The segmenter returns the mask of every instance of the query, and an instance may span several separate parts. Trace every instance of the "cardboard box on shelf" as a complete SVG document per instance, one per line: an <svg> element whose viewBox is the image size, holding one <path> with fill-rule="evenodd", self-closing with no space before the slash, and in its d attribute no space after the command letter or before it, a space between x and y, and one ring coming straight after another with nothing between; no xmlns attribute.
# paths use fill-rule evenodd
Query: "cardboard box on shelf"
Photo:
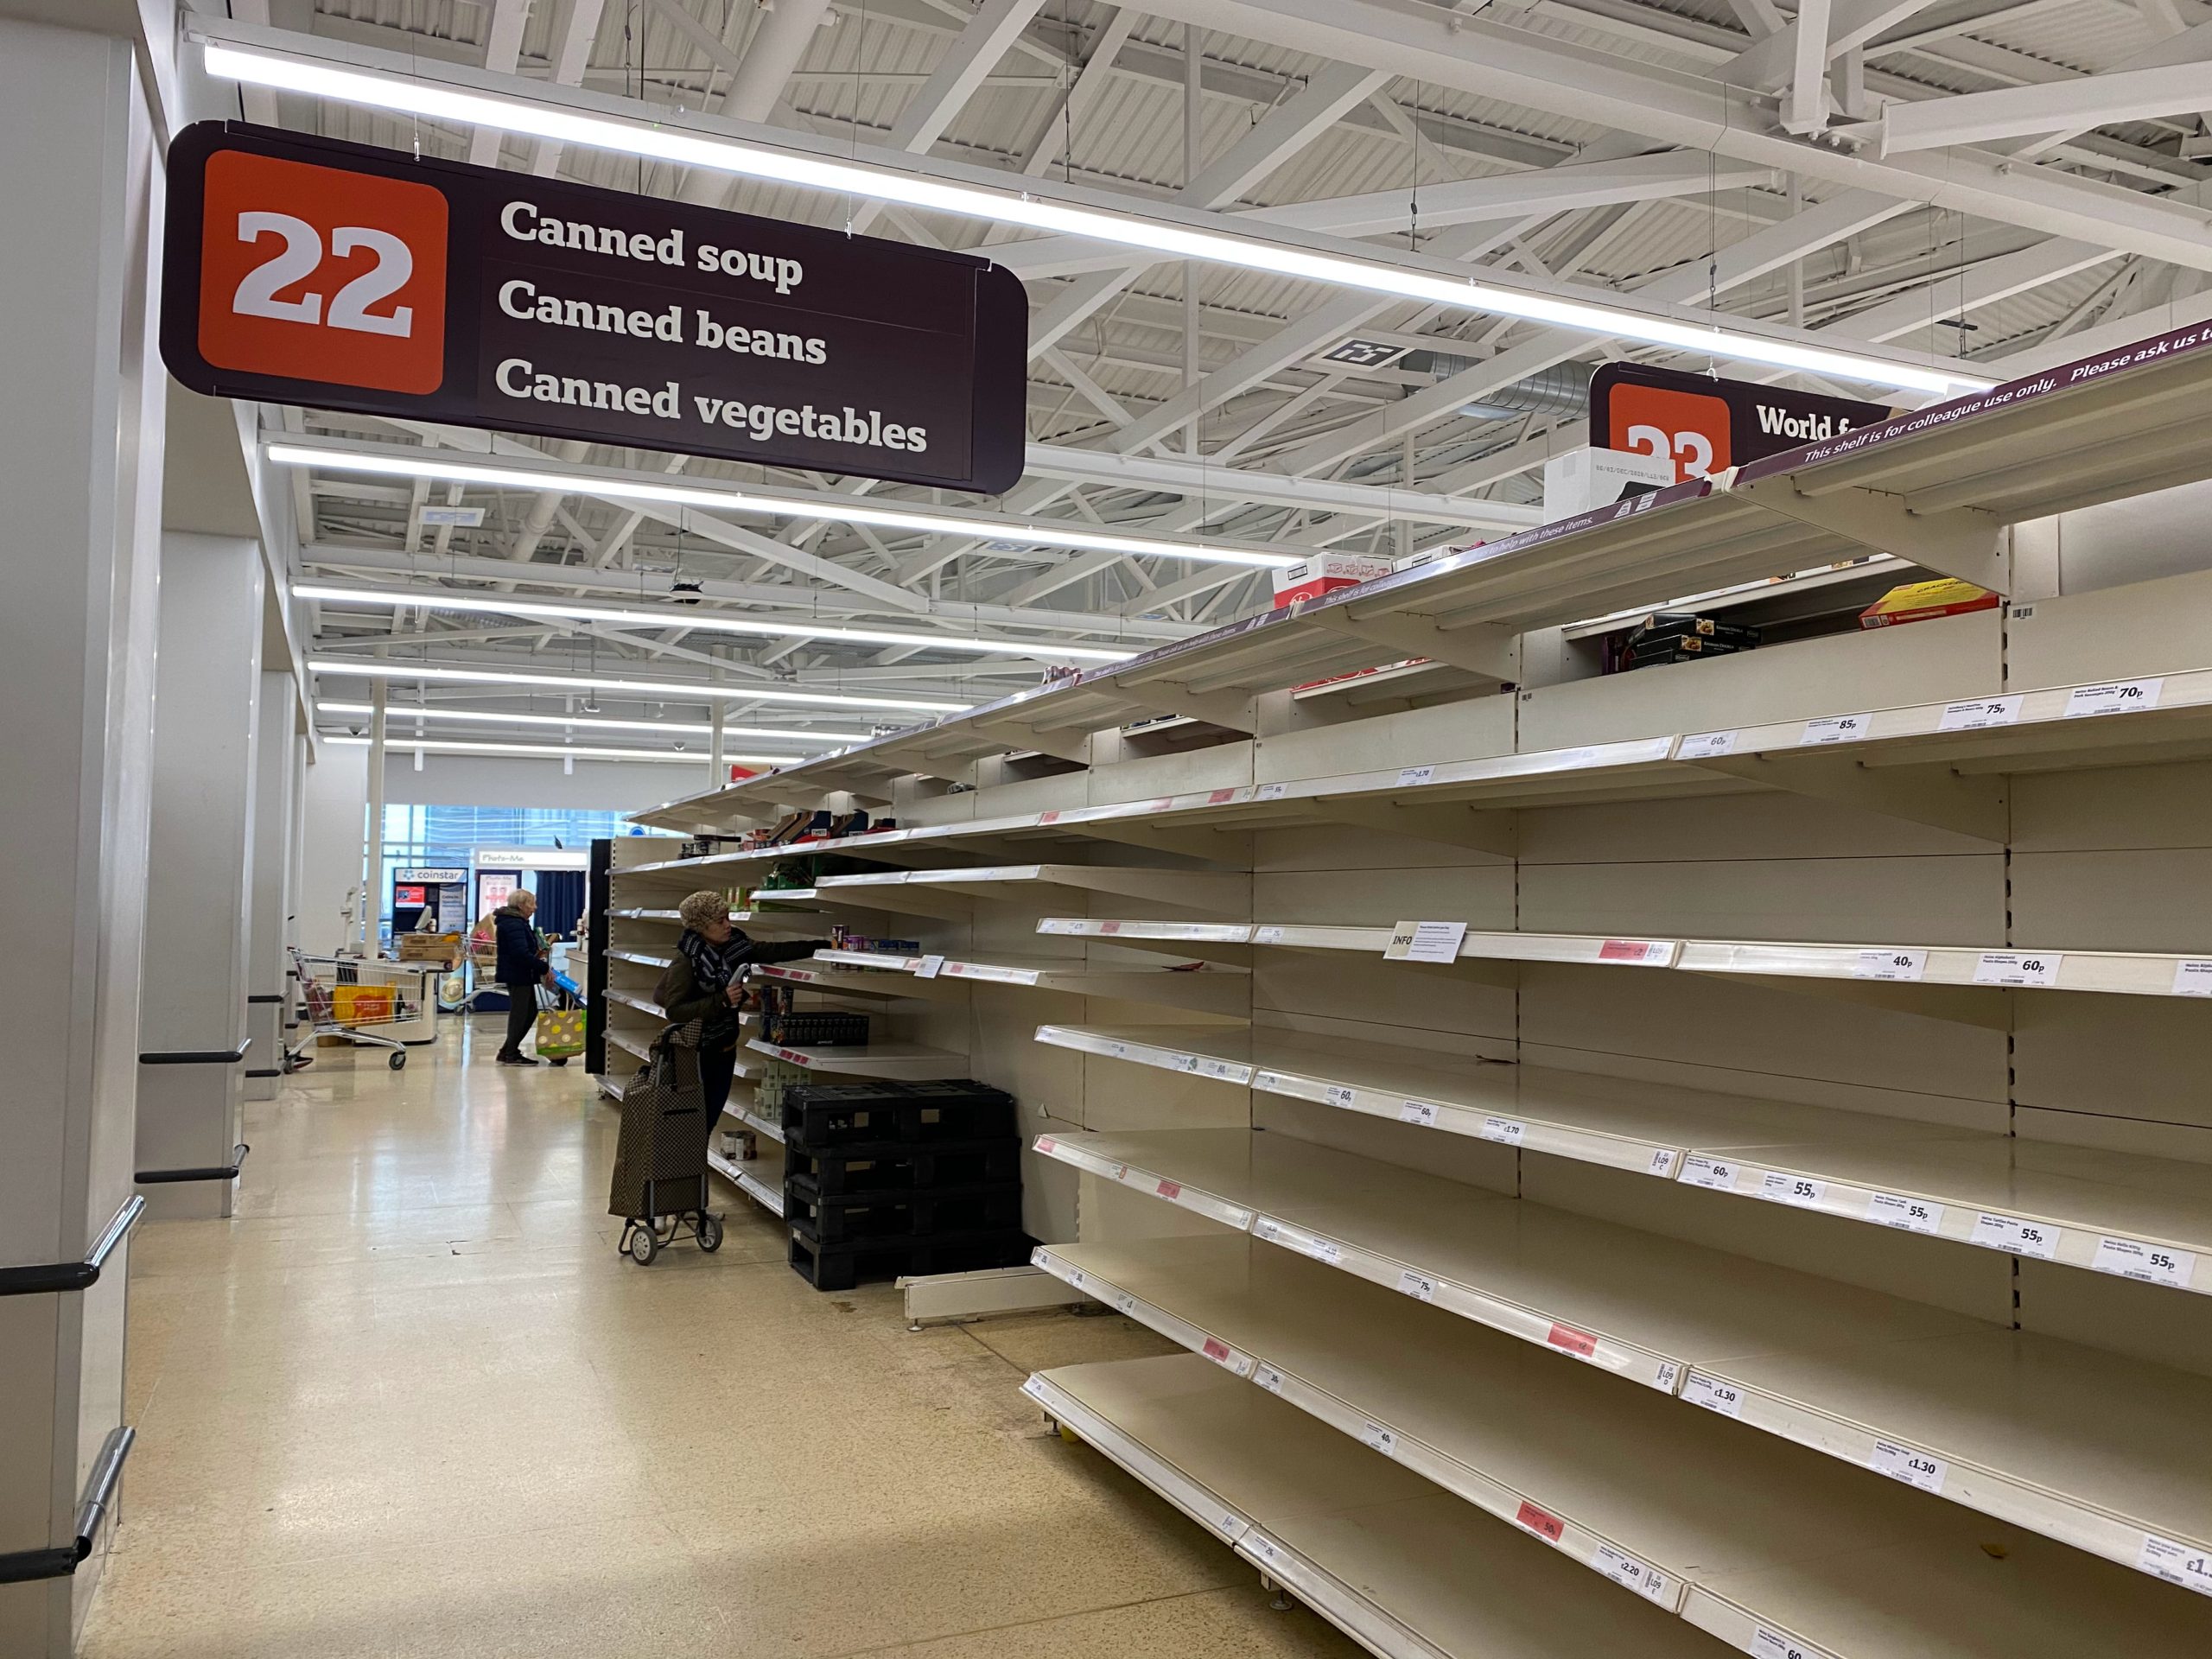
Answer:
<svg viewBox="0 0 2212 1659"><path fill-rule="evenodd" d="M1321 554L1274 571L1274 608L1283 608L1298 601L1313 598L1389 574L1394 567L1389 559L1348 554Z"/></svg>
<svg viewBox="0 0 2212 1659"><path fill-rule="evenodd" d="M1997 594L1956 578L1944 578L1900 586L1886 592L1859 617L1862 630L1898 625L1993 608L2000 602Z"/></svg>

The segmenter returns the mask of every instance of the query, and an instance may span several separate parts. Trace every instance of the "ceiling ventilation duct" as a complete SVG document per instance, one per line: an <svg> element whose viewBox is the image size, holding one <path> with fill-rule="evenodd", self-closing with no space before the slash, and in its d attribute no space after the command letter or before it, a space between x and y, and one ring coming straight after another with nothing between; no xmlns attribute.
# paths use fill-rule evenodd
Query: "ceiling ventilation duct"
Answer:
<svg viewBox="0 0 2212 1659"><path fill-rule="evenodd" d="M1455 412L1466 418L1484 421L1503 420L1528 415L1568 416L1587 413L1590 385L1596 365L1569 359L1511 385L1486 392L1480 400L1464 404ZM1438 381L1479 366L1487 359L1423 349L1407 353L1398 365L1411 372L1433 375Z"/></svg>

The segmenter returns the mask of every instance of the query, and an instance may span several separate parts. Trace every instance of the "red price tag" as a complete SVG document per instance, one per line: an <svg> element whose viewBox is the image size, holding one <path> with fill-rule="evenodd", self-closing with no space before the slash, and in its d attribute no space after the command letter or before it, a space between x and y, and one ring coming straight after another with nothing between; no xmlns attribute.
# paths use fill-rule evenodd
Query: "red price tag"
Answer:
<svg viewBox="0 0 2212 1659"><path fill-rule="evenodd" d="M1519 1524L1557 1544L1563 1536L1564 1522L1525 1500L1520 1503L1516 1518Z"/></svg>
<svg viewBox="0 0 2212 1659"><path fill-rule="evenodd" d="M1594 1354L1598 1342L1592 1335L1555 1322L1551 1327L1547 1340L1550 1344L1584 1357L1589 1357Z"/></svg>
<svg viewBox="0 0 2212 1659"><path fill-rule="evenodd" d="M1179 1198L1182 1191L1180 1185L1172 1180L1162 1179L1156 1182L1156 1192L1162 1198L1172 1199Z"/></svg>

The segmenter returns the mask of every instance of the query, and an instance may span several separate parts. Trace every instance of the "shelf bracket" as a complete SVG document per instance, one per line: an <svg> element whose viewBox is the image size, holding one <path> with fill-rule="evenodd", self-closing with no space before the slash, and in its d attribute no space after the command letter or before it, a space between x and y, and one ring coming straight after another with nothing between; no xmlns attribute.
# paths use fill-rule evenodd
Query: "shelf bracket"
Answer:
<svg viewBox="0 0 2212 1659"><path fill-rule="evenodd" d="M1148 681L1136 686L1116 683L1116 692L1135 706L1160 713L1195 719L1250 735L1257 730L1253 699L1227 694L1195 692L1182 685L1163 681Z"/></svg>
<svg viewBox="0 0 2212 1659"><path fill-rule="evenodd" d="M987 738L1007 742L1010 750L1030 749L1080 765L1088 764L1087 738L1049 735L1037 727L1004 720L977 720L969 721L969 728Z"/></svg>
<svg viewBox="0 0 2212 1659"><path fill-rule="evenodd" d="M1365 799L1314 798L1304 804L1313 810L1336 821L1437 843L1469 849L1510 859L1517 856L1517 821L1513 812L1441 804L1400 805L1382 798Z"/></svg>
<svg viewBox="0 0 2212 1659"><path fill-rule="evenodd" d="M1784 518L1822 529L1934 570L2005 594L2011 590L2011 573L2005 529L1988 512L1968 507L1928 514L1913 513L1899 496L1854 488L1815 497L1798 493L1786 474L1738 486L1732 493Z"/></svg>
<svg viewBox="0 0 2212 1659"><path fill-rule="evenodd" d="M1427 617L1404 613L1388 613L1358 617L1351 615L1347 606L1307 613L1306 619L1326 629L1460 669L1501 683L1517 683L1521 677L1520 634L1496 624L1479 623L1446 629Z"/></svg>
<svg viewBox="0 0 2212 1659"><path fill-rule="evenodd" d="M1847 805L1885 817L1946 830L2001 846L2010 832L2007 786L1998 777L1965 777L1941 768L1871 768L1848 754L1718 757L1688 763L1701 770L1724 774L1784 791Z"/></svg>

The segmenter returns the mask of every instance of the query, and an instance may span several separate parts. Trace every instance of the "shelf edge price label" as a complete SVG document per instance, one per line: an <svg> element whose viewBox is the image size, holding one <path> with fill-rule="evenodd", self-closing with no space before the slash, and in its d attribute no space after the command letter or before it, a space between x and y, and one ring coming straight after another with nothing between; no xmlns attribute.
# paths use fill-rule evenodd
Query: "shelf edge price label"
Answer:
<svg viewBox="0 0 2212 1659"><path fill-rule="evenodd" d="M1272 782L1258 785L1253 798L1256 801L1270 801L1281 798L1287 791L1288 785L1284 782Z"/></svg>
<svg viewBox="0 0 2212 1659"><path fill-rule="evenodd" d="M1739 1388L1693 1370L1685 1381L1680 1397L1687 1402L1731 1418L1740 1418L1744 1395Z"/></svg>
<svg viewBox="0 0 2212 1659"><path fill-rule="evenodd" d="M1671 947L1664 941L1619 939L1608 938L1601 941L1596 960L1605 963L1665 963Z"/></svg>
<svg viewBox="0 0 2212 1659"><path fill-rule="evenodd" d="M1251 943L1257 944L1274 944L1281 943L1285 931L1281 925L1262 925L1254 929L1251 937Z"/></svg>
<svg viewBox="0 0 2212 1659"><path fill-rule="evenodd" d="M924 955L919 961L914 975L918 979L935 979L946 967L946 958L942 955Z"/></svg>
<svg viewBox="0 0 2212 1659"><path fill-rule="evenodd" d="M1113 1299L1113 1304L1118 1311L1126 1316L1134 1316L1138 1300L1131 1293L1117 1292Z"/></svg>
<svg viewBox="0 0 2212 1659"><path fill-rule="evenodd" d="M1692 1154L1683 1160L1680 1179L1685 1183L1714 1191L1732 1192L1736 1186L1738 1166L1732 1162Z"/></svg>
<svg viewBox="0 0 2212 1659"><path fill-rule="evenodd" d="M1683 1370L1679 1363L1671 1360L1660 1362L1654 1376L1654 1386L1664 1394L1674 1395Z"/></svg>
<svg viewBox="0 0 2212 1659"><path fill-rule="evenodd" d="M1273 1394L1280 1395L1282 1391L1282 1376L1278 1368L1262 1363L1255 1365L1252 1380L1262 1389Z"/></svg>
<svg viewBox="0 0 2212 1659"><path fill-rule="evenodd" d="M1826 1650L1810 1646L1762 1624L1755 1624L1751 1653L1758 1659L1832 1659Z"/></svg>
<svg viewBox="0 0 2212 1659"><path fill-rule="evenodd" d="M2198 958L2183 958L2177 962L2171 995L2185 997L2212 997L2212 959Z"/></svg>
<svg viewBox="0 0 2212 1659"><path fill-rule="evenodd" d="M2091 1265L2095 1271L2177 1288L2189 1288L2197 1260L2194 1252L2113 1236L2101 1236Z"/></svg>
<svg viewBox="0 0 2212 1659"><path fill-rule="evenodd" d="M1383 954L1386 960L1447 963L1456 960L1466 931L1465 922L1402 920L1395 925Z"/></svg>
<svg viewBox="0 0 2212 1659"><path fill-rule="evenodd" d="M1480 1130L1480 1139L1518 1147L1525 1143L1528 1127L1524 1122L1488 1116L1484 1120Z"/></svg>
<svg viewBox="0 0 2212 1659"><path fill-rule="evenodd" d="M1597 1351L1598 1339L1594 1335L1554 1321L1551 1325L1546 1339L1549 1345L1584 1358L1592 1357Z"/></svg>
<svg viewBox="0 0 2212 1659"><path fill-rule="evenodd" d="M1432 781L1436 769L1434 764L1402 767L1397 774L1396 787L1408 787L1427 785Z"/></svg>
<svg viewBox="0 0 2212 1659"><path fill-rule="evenodd" d="M2069 690L2063 717L2069 719L2145 711L2158 707L2163 686L2163 677L2075 687Z"/></svg>
<svg viewBox="0 0 2212 1659"><path fill-rule="evenodd" d="M1852 976L1854 979L1909 982L1921 982L1925 972L1928 952L1924 950L1885 948L1858 950Z"/></svg>
<svg viewBox="0 0 2212 1659"><path fill-rule="evenodd" d="M2046 988L2056 986L2063 956L2061 952L1981 952L1978 957L1973 982L1981 985Z"/></svg>
<svg viewBox="0 0 2212 1659"><path fill-rule="evenodd" d="M1762 1175L1759 1197L1795 1207L1818 1208L1826 1200L1827 1183L1806 1177L1793 1176L1784 1172L1769 1171Z"/></svg>
<svg viewBox="0 0 2212 1659"><path fill-rule="evenodd" d="M1218 1338L1209 1336L1205 1340L1201 1351L1205 1357L1241 1377L1250 1374L1254 1363L1249 1357L1242 1355Z"/></svg>
<svg viewBox="0 0 2212 1659"><path fill-rule="evenodd" d="M1730 754L1733 750L1740 734L1735 729L1686 735L1680 741L1676 759L1686 760L1718 757Z"/></svg>
<svg viewBox="0 0 2212 1659"><path fill-rule="evenodd" d="M1598 1543L1592 1564L1604 1577L1653 1601L1665 1603L1670 1599L1671 1584L1667 1576L1638 1558L1609 1543Z"/></svg>
<svg viewBox="0 0 2212 1659"><path fill-rule="evenodd" d="M1663 1179L1670 1177L1675 1173L1676 1154L1673 1148L1662 1147L1653 1150L1647 1165L1647 1173Z"/></svg>
<svg viewBox="0 0 2212 1659"><path fill-rule="evenodd" d="M1945 733L1983 729L2012 725L2018 721L2024 697L2017 694L1955 702L1947 704L1939 718L1938 731Z"/></svg>
<svg viewBox="0 0 2212 1659"><path fill-rule="evenodd" d="M1161 1178L1155 1180L1154 1188L1156 1195L1165 1199L1172 1201L1179 1199L1183 1191L1181 1184L1168 1179Z"/></svg>
<svg viewBox="0 0 2212 1659"><path fill-rule="evenodd" d="M1946 1207L1930 1200L1876 1192L1870 1195L1864 1218L1872 1224L1923 1235L1935 1235L1940 1230Z"/></svg>
<svg viewBox="0 0 2212 1659"><path fill-rule="evenodd" d="M1929 1453L1878 1439L1873 1442L1868 1466L1888 1477L1933 1494L1942 1494L1948 1474L1948 1462Z"/></svg>
<svg viewBox="0 0 2212 1659"><path fill-rule="evenodd" d="M1562 1541L1565 1528L1565 1522L1524 1498L1520 1503L1515 1516L1516 1523L1555 1545Z"/></svg>
<svg viewBox="0 0 2212 1659"><path fill-rule="evenodd" d="M1867 735L1871 727L1871 715L1862 713L1818 718L1806 721L1798 738L1798 747L1820 746L1860 741Z"/></svg>
<svg viewBox="0 0 2212 1659"><path fill-rule="evenodd" d="M2146 1533L2138 1559L2138 1569L2202 1594L2212 1595L2212 1554Z"/></svg>
<svg viewBox="0 0 2212 1659"><path fill-rule="evenodd" d="M1433 1128L1438 1123L1439 1109L1434 1103L1414 1100L1406 1100L1402 1102L1398 1113L1399 1121L1423 1127Z"/></svg>
<svg viewBox="0 0 2212 1659"><path fill-rule="evenodd" d="M1357 1093L1351 1087L1339 1084L1328 1084L1324 1087L1324 1103L1330 1106L1341 1109L1350 1109L1353 1105Z"/></svg>
<svg viewBox="0 0 2212 1659"><path fill-rule="evenodd" d="M1432 1276L1408 1268L1400 1273L1397 1287L1401 1293L1420 1301L1431 1302L1435 1299L1436 1281Z"/></svg>
<svg viewBox="0 0 2212 1659"><path fill-rule="evenodd" d="M1978 1211L1967 1242L2011 1254L2045 1260L2055 1258L2061 1230L2054 1224Z"/></svg>
<svg viewBox="0 0 2212 1659"><path fill-rule="evenodd" d="M1362 1443L1395 1459L1396 1454L1397 1440L1395 1433L1383 1426L1363 1420L1358 1436Z"/></svg>

